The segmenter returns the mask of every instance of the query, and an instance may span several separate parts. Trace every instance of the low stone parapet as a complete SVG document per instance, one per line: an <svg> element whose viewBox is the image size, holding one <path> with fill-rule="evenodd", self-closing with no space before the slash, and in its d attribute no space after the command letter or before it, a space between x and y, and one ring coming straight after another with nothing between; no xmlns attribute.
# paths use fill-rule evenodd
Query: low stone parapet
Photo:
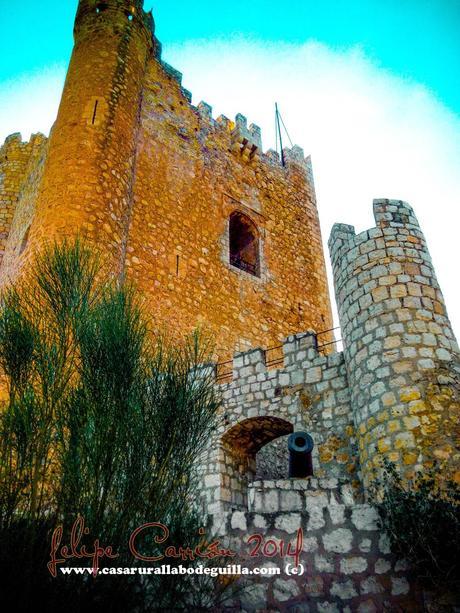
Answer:
<svg viewBox="0 0 460 613"><path fill-rule="evenodd" d="M322 479L308 478L310 479L286 479L273 481L265 480L255 481L248 486L248 503L249 511L260 512L283 512L291 511L298 512L307 511L313 508L321 508L330 505L353 505L355 501L355 495L350 482L334 478Z"/></svg>

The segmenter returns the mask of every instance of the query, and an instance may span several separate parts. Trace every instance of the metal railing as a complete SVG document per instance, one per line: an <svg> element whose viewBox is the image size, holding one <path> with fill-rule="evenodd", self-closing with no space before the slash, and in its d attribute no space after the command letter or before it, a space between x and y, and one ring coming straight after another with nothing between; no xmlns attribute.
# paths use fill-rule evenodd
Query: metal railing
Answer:
<svg viewBox="0 0 460 613"><path fill-rule="evenodd" d="M342 339L335 339L331 341L322 342L318 342L318 338L322 335L329 334L335 332L336 330L340 330L340 326L336 326L336 327L323 331L320 332L316 334L316 347L318 351L322 350L321 353L325 353L325 352L324 348L342 342Z"/></svg>
<svg viewBox="0 0 460 613"><path fill-rule="evenodd" d="M264 351L265 361L265 365L269 368L273 368L284 365L283 345L278 345L273 347L268 348Z"/></svg>
<svg viewBox="0 0 460 613"><path fill-rule="evenodd" d="M251 263L244 259L240 255L232 254L230 256L230 264L257 277L258 273L258 267L256 263Z"/></svg>
<svg viewBox="0 0 460 613"><path fill-rule="evenodd" d="M233 376L233 359L223 362L217 363L215 367L215 371L216 381L219 383L224 383L232 380Z"/></svg>

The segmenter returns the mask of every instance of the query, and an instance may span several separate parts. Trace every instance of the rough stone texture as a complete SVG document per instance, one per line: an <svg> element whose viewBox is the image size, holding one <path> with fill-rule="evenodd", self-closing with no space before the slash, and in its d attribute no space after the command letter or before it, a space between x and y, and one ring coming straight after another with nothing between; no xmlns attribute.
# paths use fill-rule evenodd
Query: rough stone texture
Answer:
<svg viewBox="0 0 460 613"><path fill-rule="evenodd" d="M352 411L359 441L359 449L364 485L368 485L384 456L399 466L401 473L410 478L416 470L427 466L435 459L447 461L451 472L458 470L460 457L458 424L460 415L459 352L423 234L412 209L406 202L389 200L374 200L376 227L355 236L354 227L341 224L334 225L329 242L332 260L337 300L344 342L344 355L348 376Z"/></svg>
<svg viewBox="0 0 460 613"><path fill-rule="evenodd" d="M203 488L204 507L210 511L222 514L232 511L256 513L258 529L294 532L300 525L305 528L304 552L312 556L308 581L303 583L310 610L343 610L350 600L350 610L377 611L396 606L394 598L406 597L411 611L419 610L418 600L406 576L407 564L392 561L387 536L379 532L376 511L359 503L380 458L384 455L396 463L407 478L435 457L458 467L460 394L459 355L421 232L408 204L377 200L374 206L378 227L356 237L348 227L336 226L330 239L345 346L344 352L324 355L318 350L318 337L312 332L289 336L282 345L282 356L274 369L261 348L234 355L231 380L218 386L223 396L221 422L200 469L213 486ZM294 430L308 430L315 442L313 457L314 478L305 480L287 479L286 436ZM409 297L411 293L432 298L414 303ZM266 598L277 598L281 593L278 585L276 592L268 590ZM293 591L289 606L299 598ZM315 593L321 601L310 603ZM328 582L325 578L330 572L335 576ZM357 585L354 575L362 575Z"/></svg>
<svg viewBox="0 0 460 613"><path fill-rule="evenodd" d="M181 75L161 60L159 43L153 35L153 19L143 11L141 0L107 0L99 13L95 0L80 0L75 27L75 44L56 122L50 135L43 178L34 186L33 220L22 212L31 205L23 200L18 186L28 178L27 159L33 144L14 143L16 150L7 163L0 162L4 195L0 184L0 252L6 251L0 274L1 286L32 265L34 254L47 242L81 233L102 251L111 271L134 280L144 295L152 326L166 328L172 338L179 338L200 324L216 342L216 358L230 357L235 349L278 345L285 336L306 329L326 330L332 327L325 267L311 168L299 146L286 153L286 166L262 152L260 129L239 113L233 122L224 117L214 120L209 104L191 105L189 93L181 86ZM229 264L229 217L235 210L245 215L256 227L260 256L260 278ZM29 239L22 257L18 257L24 235L30 225ZM0 152L1 161L13 147L8 141Z"/></svg>
<svg viewBox="0 0 460 613"><path fill-rule="evenodd" d="M285 559L247 559L247 535L257 533L289 541L300 527L305 532L301 559L307 573L298 577L284 575L254 580L235 599L237 610L369 612L387 610L419 611L418 597L408 579L407 564L391 559L387 536L379 532L375 512L361 500L383 455L396 462L406 478L436 458L459 466L460 367L459 354L423 235L411 207L401 201L375 200L376 227L356 236L353 227L339 224L332 230L330 245L345 352L335 354L331 333L331 314L310 159L296 146L284 152L284 168L275 152L262 153L260 129L239 113L233 122L224 116L214 119L209 104L190 105L191 95L181 85L181 74L161 59L161 45L155 37L152 14L144 12L142 0L80 0L75 25L75 43L57 119L48 139L36 134L28 144L12 134L0 149L0 287L31 271L37 251L50 241L81 234L104 253L109 273L134 280L145 296L152 327L163 327L176 339L200 324L216 341L216 358L234 358L216 368L222 400L219 426L199 464L203 509L211 515L210 528L227 538L248 565L284 567ZM259 251L257 276L230 264L229 222L236 211L253 225ZM314 439L313 479L287 479L286 437L295 430L307 430Z"/></svg>
<svg viewBox="0 0 460 613"><path fill-rule="evenodd" d="M265 353L258 349L234 355L232 381L218 385L223 400L220 423L205 455L201 460L201 472L203 480L203 507L211 512L233 509L248 510L248 490L252 482L261 475L257 475L257 460L261 451L280 438L294 431L303 430L309 432L314 440L313 463L315 477L344 482L359 496L361 490L358 455L349 397L347 374L342 353L324 355L317 349L317 337L312 333L303 333L286 338L282 348L282 362L276 369L267 366ZM270 476L272 480L287 477L287 456L270 447L265 455L265 472L262 477ZM265 489L263 504L267 510L276 511L281 507L277 487ZM291 503L285 492L281 503L288 507ZM288 494L295 501L295 492ZM283 486L289 489L286 479Z"/></svg>
<svg viewBox="0 0 460 613"><path fill-rule="evenodd" d="M240 523L241 512L227 512L211 518L207 529L222 536L221 543L231 546L238 555L229 562L251 568L267 566L280 569L280 574L261 577L252 576L245 589L244 579L237 581L235 587L238 601L246 611L268 610L281 611L309 611L313 612L330 611L410 611L416 613L423 610L419 594L407 578L407 567L398 563L387 551L374 520L375 514L374 509L367 505L350 502L343 505L344 513L339 525L333 518L331 511L335 506L328 501L336 495L335 488L321 488L316 483L320 495L318 505L295 512L265 512L266 527L262 528L252 512L243 514L246 518L245 529L234 529L235 525ZM287 564L293 560L287 556L264 557L262 553L266 542L270 554L283 541L285 553L290 542L294 547L299 527L303 529L304 539L300 562L304 568L304 574L299 576L289 575L285 572ZM324 519L323 525L315 529L309 527L315 510L320 512ZM292 479L291 490L306 491L305 481ZM261 536L260 548L255 552L256 541L247 539L256 534ZM369 541L368 551L363 552L360 545L364 539ZM356 527L355 517L361 517L360 528ZM283 494L282 484L275 483Z"/></svg>
<svg viewBox="0 0 460 613"><path fill-rule="evenodd" d="M27 246L29 229L42 176L47 149L47 138L41 134L34 134L29 143L22 143L20 134L14 134L7 138L0 150L0 267L2 263L7 243L13 245L15 258L20 258ZM8 276L8 272L5 266L2 266L2 275ZM12 229L13 217L16 221Z"/></svg>

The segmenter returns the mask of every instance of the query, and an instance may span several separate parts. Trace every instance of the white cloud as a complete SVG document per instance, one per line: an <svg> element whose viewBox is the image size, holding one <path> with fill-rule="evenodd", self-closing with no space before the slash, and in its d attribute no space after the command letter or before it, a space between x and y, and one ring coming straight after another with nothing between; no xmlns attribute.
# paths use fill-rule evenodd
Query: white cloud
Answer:
<svg viewBox="0 0 460 613"><path fill-rule="evenodd" d="M241 111L250 121L261 125L265 148L274 147L274 102L278 101L291 138L312 156L324 244L334 222L352 223L359 232L373 225L372 198L384 197L406 200L414 207L425 234L456 333L460 338L460 291L455 264L459 259L458 253L460 216L460 119L442 105L430 91L421 85L392 75L370 61L359 48L348 50L334 50L314 41L303 45L264 45L250 41L237 40L228 42L195 42L164 49L167 60L184 73L184 85L193 91L195 104L203 99L214 107L214 117L222 113L231 117Z"/></svg>
<svg viewBox="0 0 460 613"><path fill-rule="evenodd" d="M266 44L236 39L224 42L196 41L179 46L165 46L164 58L184 73L184 85L193 91L195 104L202 98L214 107L214 116L224 114L231 117L240 112L262 127L265 148L274 146L274 102L278 101L292 139L312 155L324 241L328 238L331 226L336 221L353 224L360 231L373 225L372 198L386 197L406 200L412 204L424 230L455 329L460 338L460 292L456 268L459 240L457 236L460 219L460 119L443 106L430 91L421 85L392 75L366 58L360 49L335 50L313 41L304 45ZM0 139L12 132L21 131L24 137L39 130L47 133L56 115L65 72L64 66L57 66L38 74L21 78L9 83L0 93Z"/></svg>

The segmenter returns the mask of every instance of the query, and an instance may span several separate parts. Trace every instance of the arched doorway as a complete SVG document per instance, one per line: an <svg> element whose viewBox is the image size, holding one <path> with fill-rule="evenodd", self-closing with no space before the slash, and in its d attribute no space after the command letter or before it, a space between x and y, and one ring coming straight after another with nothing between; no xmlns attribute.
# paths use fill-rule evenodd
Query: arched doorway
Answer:
<svg viewBox="0 0 460 613"><path fill-rule="evenodd" d="M243 420L232 427L221 438L223 457L221 469L221 480L225 493L226 505L230 509L246 510L248 506L247 496L248 484L255 479L256 471L256 455L260 449L272 441L278 438L293 432L293 425L287 420L272 416L261 416Z"/></svg>

